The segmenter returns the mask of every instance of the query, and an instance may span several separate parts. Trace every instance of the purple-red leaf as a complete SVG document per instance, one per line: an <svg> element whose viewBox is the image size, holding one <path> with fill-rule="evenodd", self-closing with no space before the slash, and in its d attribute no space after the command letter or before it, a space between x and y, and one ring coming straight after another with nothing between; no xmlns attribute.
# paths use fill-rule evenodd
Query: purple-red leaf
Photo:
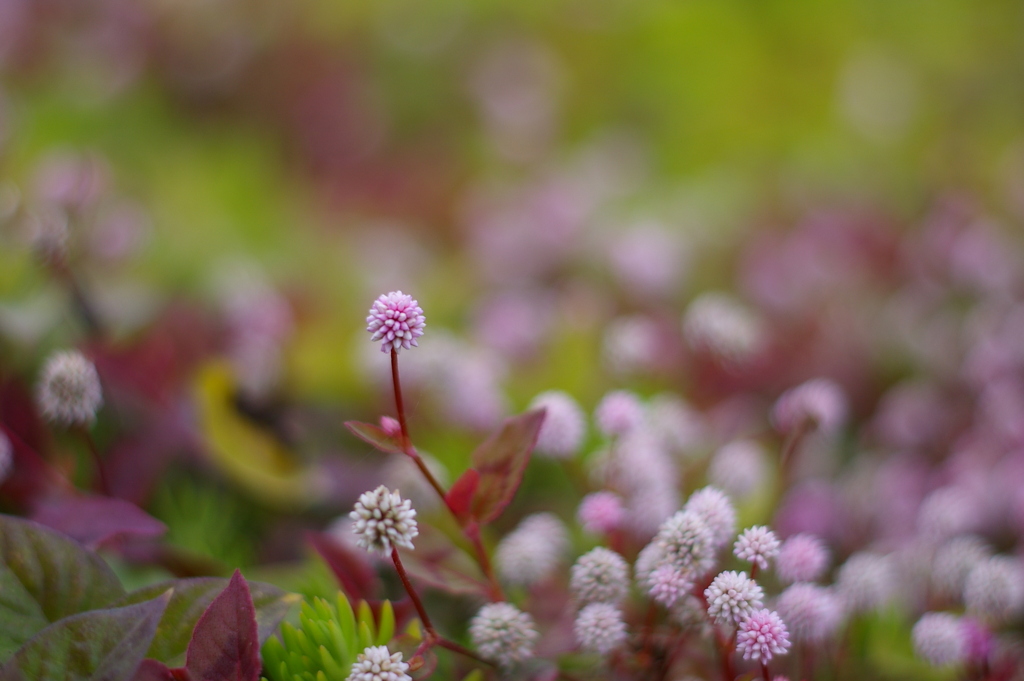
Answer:
<svg viewBox="0 0 1024 681"><path fill-rule="evenodd" d="M144 659L137 669L131 681L191 681L191 677L185 668L177 668L173 669L169 668L161 662L153 659Z"/></svg>
<svg viewBox="0 0 1024 681"><path fill-rule="evenodd" d="M344 425L357 437L367 443L379 450L386 453L403 453L402 445L399 439L390 435L380 427L368 423L356 421L347 421Z"/></svg>
<svg viewBox="0 0 1024 681"><path fill-rule="evenodd" d="M362 600L371 601L376 598L380 584L375 571L365 551L357 551L337 540L327 534L311 531L306 533L306 538L336 576L342 589L353 603Z"/></svg>
<svg viewBox="0 0 1024 681"><path fill-rule="evenodd" d="M488 589L478 566L465 552L456 547L448 536L430 525L423 523L419 525L420 533L416 539L416 549L405 553L402 559L405 566L414 580L451 594L482 596L487 596Z"/></svg>
<svg viewBox="0 0 1024 681"><path fill-rule="evenodd" d="M511 501L520 484L546 413L544 409L537 409L505 420L501 430L491 435L472 453L472 465L481 475L473 498L472 515L482 526L496 519Z"/></svg>
<svg viewBox="0 0 1024 681"><path fill-rule="evenodd" d="M446 494L445 500L450 510L461 522L469 517L475 492L480 482L480 473L472 468L468 468L455 482Z"/></svg>
<svg viewBox="0 0 1024 681"><path fill-rule="evenodd" d="M163 535L167 530L166 526L130 502L114 498L81 495L66 497L45 502L36 509L32 516L33 520L63 533L90 548L96 548L110 541L126 537L152 538Z"/></svg>
<svg viewBox="0 0 1024 681"><path fill-rule="evenodd" d="M259 657L259 638L255 611L248 585L237 569L226 588L217 596L197 622L187 650L185 667L192 678L203 681L258 681L261 668Z"/></svg>
<svg viewBox="0 0 1024 681"><path fill-rule="evenodd" d="M93 610L64 618L44 629L22 646L0 671L1 681L63 681L74 679L81 681L124 681L131 678L141 662L157 631L160 620L171 595L169 591L152 600L120 608Z"/></svg>

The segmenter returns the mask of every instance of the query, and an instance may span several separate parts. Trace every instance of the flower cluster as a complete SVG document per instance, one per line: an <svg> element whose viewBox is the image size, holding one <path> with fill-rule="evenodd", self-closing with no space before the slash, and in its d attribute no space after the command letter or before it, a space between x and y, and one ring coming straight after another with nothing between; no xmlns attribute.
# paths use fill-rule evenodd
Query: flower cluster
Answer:
<svg viewBox="0 0 1024 681"><path fill-rule="evenodd" d="M350 515L353 522L352 530L358 539L358 545L368 551L374 551L385 555L391 552L393 547L413 548L412 539L418 535L416 512L411 506L411 501L402 499L398 491L392 492L382 485L372 491L362 493Z"/></svg>

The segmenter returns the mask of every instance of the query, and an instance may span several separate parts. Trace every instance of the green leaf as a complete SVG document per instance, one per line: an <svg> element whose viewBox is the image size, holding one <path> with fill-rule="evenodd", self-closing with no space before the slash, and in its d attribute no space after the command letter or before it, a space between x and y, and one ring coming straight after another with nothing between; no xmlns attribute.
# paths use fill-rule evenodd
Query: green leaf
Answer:
<svg viewBox="0 0 1024 681"><path fill-rule="evenodd" d="M126 607L92 611L67 617L44 629L18 650L0 673L0 681L130 681L155 636L157 628L171 595L167 592L151 600Z"/></svg>
<svg viewBox="0 0 1024 681"><path fill-rule="evenodd" d="M182 666L189 641L196 624L217 595L226 588L229 580L222 578L195 578L166 581L140 589L129 594L120 601L119 605L142 602L170 588L174 591L163 618L158 636L154 639L146 656L173 666ZM259 582L248 582L256 614L260 644L267 640L290 609L301 598L271 585Z"/></svg>
<svg viewBox="0 0 1024 681"><path fill-rule="evenodd" d="M376 641L376 645L384 645L393 638L395 627L395 620L394 611L390 601L386 600L381 607L380 621Z"/></svg>
<svg viewBox="0 0 1024 681"><path fill-rule="evenodd" d="M106 607L124 595L124 590L116 576L103 560L66 536L34 522L0 514L0 662L5 661L30 638L52 623L69 616ZM155 592L151 597L163 592Z"/></svg>

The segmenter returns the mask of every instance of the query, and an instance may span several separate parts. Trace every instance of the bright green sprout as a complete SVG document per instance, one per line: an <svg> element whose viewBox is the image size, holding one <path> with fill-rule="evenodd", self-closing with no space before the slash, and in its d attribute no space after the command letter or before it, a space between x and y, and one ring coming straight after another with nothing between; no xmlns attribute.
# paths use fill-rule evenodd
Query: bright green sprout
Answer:
<svg viewBox="0 0 1024 681"><path fill-rule="evenodd" d="M279 633L268 640L262 650L266 681L345 681L359 653L369 646L386 645L393 635L395 626L394 612L389 601L384 602L381 609L379 630L369 605L364 601L359 604L358 613L354 612L346 596L339 591L336 608L322 598L315 598L312 603L303 600L297 628L288 623L282 625Z"/></svg>

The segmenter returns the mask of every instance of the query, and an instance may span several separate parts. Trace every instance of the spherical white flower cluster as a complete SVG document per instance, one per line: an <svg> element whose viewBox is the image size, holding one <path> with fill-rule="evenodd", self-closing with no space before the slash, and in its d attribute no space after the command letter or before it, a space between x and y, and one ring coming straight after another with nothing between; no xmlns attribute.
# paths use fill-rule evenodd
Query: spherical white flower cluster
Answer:
<svg viewBox="0 0 1024 681"><path fill-rule="evenodd" d="M78 351L62 351L54 354L49 358L44 366L38 387L37 398L44 417L58 425L89 425L95 420L96 413L103 402L102 391L98 374L94 365Z"/></svg>
<svg viewBox="0 0 1024 681"><path fill-rule="evenodd" d="M764 593L761 587L744 572L726 571L717 575L704 593L708 606L708 614L716 623L726 626L739 625L755 611L763 606Z"/></svg>
<svg viewBox="0 0 1024 681"><path fill-rule="evenodd" d="M715 485L738 499L745 499L766 482L768 468L767 456L763 447L756 442L749 440L739 440L727 444L719 449L711 459L708 471L708 479Z"/></svg>
<svg viewBox="0 0 1024 681"><path fill-rule="evenodd" d="M403 500L397 490L392 492L382 485L375 490L362 493L349 517L353 520L352 530L358 539L358 545L368 551L375 551L385 555L391 552L393 545L413 549L412 539L418 535L418 527L415 519L416 513L409 500Z"/></svg>
<svg viewBox="0 0 1024 681"><path fill-rule="evenodd" d="M967 655L967 642L961 622L956 616L948 613L930 612L922 616L912 629L912 637L915 653L921 658L936 666L942 666L956 664L964 660Z"/></svg>
<svg viewBox="0 0 1024 681"><path fill-rule="evenodd" d="M387 646L366 647L363 652L358 655L357 661L353 664L347 681L411 681L411 677L405 673L409 665L401 661L404 655L400 652L391 654Z"/></svg>
<svg viewBox="0 0 1024 681"><path fill-rule="evenodd" d="M1001 623L1020 613L1024 606L1024 572L1018 562L1014 559L1003 556L995 556L981 562L974 567L968 575L964 587L964 602L968 612L986 622Z"/></svg>
<svg viewBox="0 0 1024 681"><path fill-rule="evenodd" d="M538 637L532 617L506 601L484 605L470 623L469 633L474 646L484 658L490 660L506 669L533 656L533 644Z"/></svg>
<svg viewBox="0 0 1024 681"><path fill-rule="evenodd" d="M762 570L766 570L770 560L774 559L778 554L780 543L774 532L765 526L753 526L744 530L734 545L734 555L738 558L755 564Z"/></svg>
<svg viewBox="0 0 1024 681"><path fill-rule="evenodd" d="M973 534L951 538L937 548L931 563L931 583L936 592L944 597L960 599L968 576L972 569L992 555L992 550L983 540Z"/></svg>
<svg viewBox="0 0 1024 681"><path fill-rule="evenodd" d="M810 583L798 583L790 586L778 597L776 604L777 611L787 624L789 630L794 640L815 643L828 639L835 633L843 618L843 610L841 601L831 589Z"/></svg>
<svg viewBox="0 0 1024 681"><path fill-rule="evenodd" d="M551 513L538 513L525 517L517 527L500 542L495 551L495 562L502 579L511 584L529 585L539 582L552 573L564 556L569 546L568 532L563 522Z"/></svg>
<svg viewBox="0 0 1024 681"><path fill-rule="evenodd" d="M836 582L839 594L843 597L847 609L852 612L865 612L877 609L891 600L895 593L897 574L890 556L867 552L860 552L852 554L839 569Z"/></svg>
<svg viewBox="0 0 1024 681"><path fill-rule="evenodd" d="M629 584L629 566L620 555L604 547L596 547L579 558L571 570L570 589L579 601L583 603L603 602L612 603L621 601L627 595Z"/></svg>
<svg viewBox="0 0 1024 681"><path fill-rule="evenodd" d="M662 524L653 542L658 548L661 559L658 566L666 562L673 566L676 570L696 576L703 574L712 568L715 560L714 551L714 536L707 522L697 513L685 509L676 513Z"/></svg>
<svg viewBox="0 0 1024 681"><path fill-rule="evenodd" d="M577 640L584 649L596 652L602 655L606 655L618 647L626 640L627 634L626 626L619 608L609 603L593 603L583 608L578 614L574 624L574 632Z"/></svg>
<svg viewBox="0 0 1024 681"><path fill-rule="evenodd" d="M727 496L720 490L710 485L694 492L687 501L684 507L685 511L693 512L705 522L711 531L713 547L717 549L727 545L735 534L737 518L735 509Z"/></svg>
<svg viewBox="0 0 1024 681"><path fill-rule="evenodd" d="M760 350L764 335L761 323L750 310L730 296L721 293L709 292L700 295L690 303L684 315L682 325L684 338L691 348L711 353L723 363L738 364L748 361Z"/></svg>
<svg viewBox="0 0 1024 681"><path fill-rule="evenodd" d="M677 601L686 596L693 587L694 583L691 573L679 571L670 564L666 563L654 570L648 580L650 585L648 591L649 595L657 602L667 607L672 607Z"/></svg>
<svg viewBox="0 0 1024 681"><path fill-rule="evenodd" d="M586 433L586 416L580 407L572 397L563 391L549 391L537 395L530 405L531 409L542 408L546 409L546 415L538 436L535 451L540 455L558 459L570 459L577 453Z"/></svg>

